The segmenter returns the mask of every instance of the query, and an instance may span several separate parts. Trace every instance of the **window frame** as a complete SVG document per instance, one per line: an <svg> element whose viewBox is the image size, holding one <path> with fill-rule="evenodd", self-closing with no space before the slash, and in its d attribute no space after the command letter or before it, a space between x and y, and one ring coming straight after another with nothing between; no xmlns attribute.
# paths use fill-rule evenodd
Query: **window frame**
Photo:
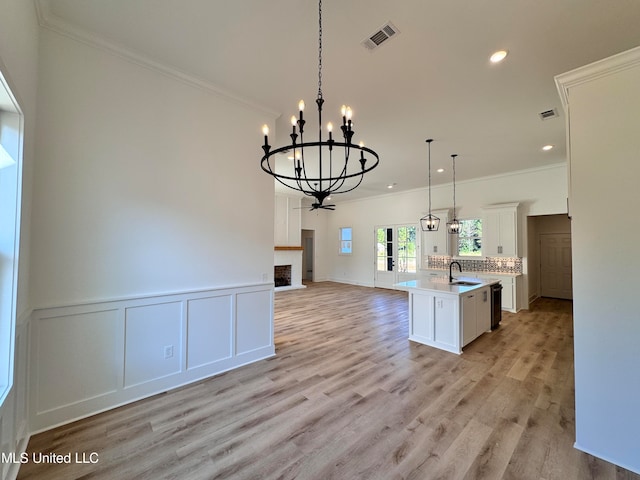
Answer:
<svg viewBox="0 0 640 480"><path fill-rule="evenodd" d="M24 116L15 98L3 73L4 66L0 61L0 89L4 89L13 106L7 105L0 112L0 140L2 144L3 165L0 174L0 182L4 186L2 194L9 193L7 198L0 198L0 206L2 223L0 237L0 252L5 258L5 264L0 272L0 284L3 288L0 292L0 369L0 408L4 404L14 384L14 363L17 315L18 266L19 262L22 192L22 177L24 126Z"/></svg>
<svg viewBox="0 0 640 480"><path fill-rule="evenodd" d="M339 243L338 254L348 256L353 254L353 227L339 227ZM348 232L348 238L345 238L345 233Z"/></svg>
<svg viewBox="0 0 640 480"><path fill-rule="evenodd" d="M480 222L480 235L476 237L470 236L461 236L460 234L456 234L455 243L455 257L463 259L479 259L484 258L483 247L483 217L474 217L470 218L459 219L460 223L472 221L476 221ZM460 253L460 239L478 239L480 243L480 250L479 254L475 255L465 255ZM461 232L463 229L461 226Z"/></svg>

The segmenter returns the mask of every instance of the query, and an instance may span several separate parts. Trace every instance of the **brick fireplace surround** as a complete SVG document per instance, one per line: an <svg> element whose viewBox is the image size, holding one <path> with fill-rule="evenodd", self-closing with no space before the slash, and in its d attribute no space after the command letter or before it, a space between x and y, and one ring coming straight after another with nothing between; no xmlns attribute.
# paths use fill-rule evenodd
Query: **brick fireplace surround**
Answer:
<svg viewBox="0 0 640 480"><path fill-rule="evenodd" d="M276 246L274 249L274 267L291 265L291 280L289 286L276 286L275 291L294 289L306 288L302 283L302 259L303 249L299 246ZM275 267L274 269L274 284L275 282Z"/></svg>

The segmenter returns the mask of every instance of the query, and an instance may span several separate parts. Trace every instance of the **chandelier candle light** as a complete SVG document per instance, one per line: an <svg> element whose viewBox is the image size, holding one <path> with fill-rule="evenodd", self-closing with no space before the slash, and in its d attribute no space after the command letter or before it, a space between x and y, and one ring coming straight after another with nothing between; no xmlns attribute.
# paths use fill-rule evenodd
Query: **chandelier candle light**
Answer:
<svg viewBox="0 0 640 480"><path fill-rule="evenodd" d="M429 209L428 214L420 219L420 222L422 231L437 231L440 223L440 218L436 216L431 213L431 144L434 139L427 139L426 141L428 144L428 189Z"/></svg>
<svg viewBox="0 0 640 480"><path fill-rule="evenodd" d="M456 207L455 172L455 160L457 156L456 154L452 154L453 174L453 219L447 223L447 230L449 234L459 234L461 229L461 225L459 221L456 217Z"/></svg>
<svg viewBox="0 0 640 480"><path fill-rule="evenodd" d="M267 125L263 126L264 143L262 147L264 154L261 160L261 169L271 175L282 185L314 198L311 209L324 209L333 210L336 205L327 205L322 202L332 195L352 191L361 184L364 174L374 169L379 163L379 155L361 142L357 145L352 142L354 134L351 108L345 105L341 108L342 120L341 128L343 141L334 141L333 136L333 127L331 123L327 124L328 139L323 139L322 122L322 108L324 101L322 91L322 0L318 5L319 30L318 43L318 91L316 102L318 113L318 142L304 142L304 111L305 105L303 100L298 103L299 117L292 116L291 121L292 126L291 143L272 150L268 138L269 130ZM293 169L286 173L276 170L276 154L292 152ZM334 149L342 152L343 158L334 162ZM350 160L353 151L360 154L357 160ZM373 157L373 162L368 162L366 155Z"/></svg>

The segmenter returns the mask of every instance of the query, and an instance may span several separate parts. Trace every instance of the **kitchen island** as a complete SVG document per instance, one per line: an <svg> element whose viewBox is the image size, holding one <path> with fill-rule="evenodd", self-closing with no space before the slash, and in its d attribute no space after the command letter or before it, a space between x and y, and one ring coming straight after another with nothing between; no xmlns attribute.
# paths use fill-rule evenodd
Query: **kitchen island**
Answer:
<svg viewBox="0 0 640 480"><path fill-rule="evenodd" d="M499 283L499 279L482 279L471 277L456 277L451 283L448 277L438 277L413 280L399 283L395 287L407 290L409 294L409 340L458 354L462 353L462 348L491 328L491 285Z"/></svg>

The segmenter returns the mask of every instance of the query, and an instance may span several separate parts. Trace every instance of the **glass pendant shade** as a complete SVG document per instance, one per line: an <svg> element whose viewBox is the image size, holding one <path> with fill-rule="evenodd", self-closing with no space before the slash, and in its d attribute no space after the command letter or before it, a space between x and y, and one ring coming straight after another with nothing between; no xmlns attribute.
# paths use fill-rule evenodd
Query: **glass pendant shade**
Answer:
<svg viewBox="0 0 640 480"><path fill-rule="evenodd" d="M428 214L420 219L420 222L422 231L437 231L439 227L440 218L432 214Z"/></svg>
<svg viewBox="0 0 640 480"><path fill-rule="evenodd" d="M453 177L453 219L449 222L447 222L447 233L454 235L459 234L461 230L461 225L460 221L456 217L456 197L455 174L455 162L457 155L452 153Z"/></svg>

